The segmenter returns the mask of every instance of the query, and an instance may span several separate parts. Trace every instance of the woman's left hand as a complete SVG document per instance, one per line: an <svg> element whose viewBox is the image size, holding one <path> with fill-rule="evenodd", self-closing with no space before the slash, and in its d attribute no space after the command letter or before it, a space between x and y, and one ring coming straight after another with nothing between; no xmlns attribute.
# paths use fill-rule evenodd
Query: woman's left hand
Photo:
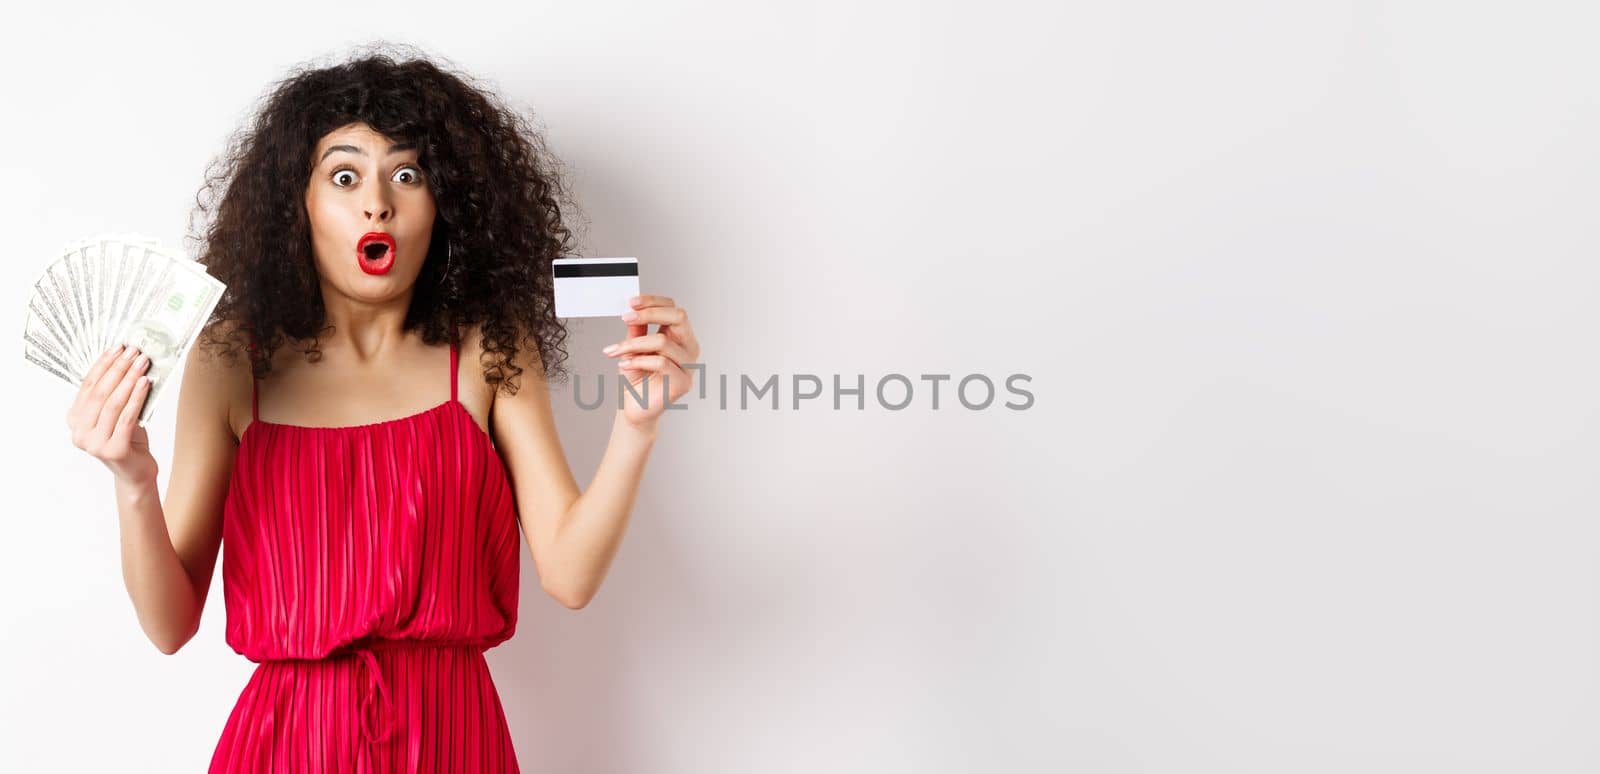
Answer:
<svg viewBox="0 0 1600 774"><path fill-rule="evenodd" d="M641 295L630 300L630 311L621 316L627 326L628 338L603 350L609 357L618 359L619 371L643 398L637 399L624 388L624 417L636 427L653 429L666 405L689 393L693 379L681 364L699 362L700 346L690 324L686 310L676 306L671 298L655 295ZM656 333L648 333L649 323L659 324Z"/></svg>

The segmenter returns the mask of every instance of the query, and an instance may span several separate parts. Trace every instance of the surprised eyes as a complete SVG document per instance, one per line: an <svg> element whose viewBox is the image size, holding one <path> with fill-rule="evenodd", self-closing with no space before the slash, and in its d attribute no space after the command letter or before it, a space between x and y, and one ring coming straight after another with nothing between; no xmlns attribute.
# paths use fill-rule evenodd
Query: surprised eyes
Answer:
<svg viewBox="0 0 1600 774"><path fill-rule="evenodd" d="M330 173L329 178L337 188L346 188L355 184L360 178L353 168L347 167L339 167ZM420 183L422 179L422 174L420 169L412 165L407 165L396 170L393 180L408 185Z"/></svg>

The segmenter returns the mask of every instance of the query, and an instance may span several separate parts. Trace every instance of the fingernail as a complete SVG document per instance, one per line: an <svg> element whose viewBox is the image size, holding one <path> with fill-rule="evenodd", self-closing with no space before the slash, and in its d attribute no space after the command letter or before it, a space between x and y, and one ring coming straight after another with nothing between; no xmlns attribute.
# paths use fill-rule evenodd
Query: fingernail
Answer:
<svg viewBox="0 0 1600 774"><path fill-rule="evenodd" d="M618 345L613 344L605 347L602 351L605 354L610 355L618 349Z"/></svg>
<svg viewBox="0 0 1600 774"><path fill-rule="evenodd" d="M123 360L127 360L132 358L136 349L130 347L125 349L124 349L120 357Z"/></svg>
<svg viewBox="0 0 1600 774"><path fill-rule="evenodd" d="M618 361L618 366L627 366L632 360L628 358L624 358Z"/></svg>
<svg viewBox="0 0 1600 774"><path fill-rule="evenodd" d="M636 296L629 299L629 305L637 305L642 303L642 296Z"/></svg>
<svg viewBox="0 0 1600 774"><path fill-rule="evenodd" d="M621 315L621 318L625 321L631 322L638 319L638 315L635 311L630 310Z"/></svg>
<svg viewBox="0 0 1600 774"><path fill-rule="evenodd" d="M143 368L148 362L148 356L141 354L134 360L134 368Z"/></svg>

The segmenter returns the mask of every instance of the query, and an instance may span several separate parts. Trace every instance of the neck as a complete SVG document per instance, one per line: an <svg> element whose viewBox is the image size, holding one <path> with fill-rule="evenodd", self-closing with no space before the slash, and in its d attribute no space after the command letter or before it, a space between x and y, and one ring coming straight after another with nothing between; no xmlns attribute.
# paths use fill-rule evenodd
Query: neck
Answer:
<svg viewBox="0 0 1600 774"><path fill-rule="evenodd" d="M403 328L412 297L410 288L393 298L376 301L353 298L323 284L323 295L326 320L325 327L332 326L327 338L319 340L319 348L326 352L339 350L355 361L385 360L403 346L409 335Z"/></svg>

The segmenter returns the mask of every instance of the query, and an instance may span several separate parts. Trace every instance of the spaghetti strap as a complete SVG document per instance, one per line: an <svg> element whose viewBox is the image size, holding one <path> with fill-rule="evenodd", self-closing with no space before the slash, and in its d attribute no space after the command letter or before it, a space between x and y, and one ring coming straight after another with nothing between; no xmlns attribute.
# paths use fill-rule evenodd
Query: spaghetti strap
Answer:
<svg viewBox="0 0 1600 774"><path fill-rule="evenodd" d="M450 332L450 398L451 402L458 402L457 395L458 348L454 329L452 328Z"/></svg>

